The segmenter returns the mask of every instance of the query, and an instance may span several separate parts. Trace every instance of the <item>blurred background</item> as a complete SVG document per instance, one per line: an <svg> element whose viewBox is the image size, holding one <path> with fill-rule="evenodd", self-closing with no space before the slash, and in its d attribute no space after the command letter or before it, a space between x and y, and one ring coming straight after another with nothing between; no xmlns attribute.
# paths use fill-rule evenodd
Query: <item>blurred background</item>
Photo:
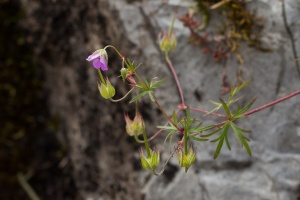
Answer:
<svg viewBox="0 0 300 200"><path fill-rule="evenodd" d="M253 156L249 157L238 142L233 142L231 152L224 149L217 160L212 159L216 144L197 144L197 161L187 174L180 168L175 158L171 159L163 176L155 177L140 167L139 146L125 131L124 112L134 117L134 105L128 104L130 99L114 104L101 98L97 88L97 72L86 59L92 52L109 44L116 46L126 56L142 64L141 72L150 79L168 77L167 82L155 93L170 115L180 102L173 79L159 47L157 35L168 29L174 15L176 19L174 29L177 39L177 47L171 57L183 88L187 104L203 109L210 110L214 107L208 102L226 96L226 90L231 86L251 78L251 83L242 93L245 97L243 104L254 96L259 97L253 107L262 105L299 89L300 83L298 64L294 60L296 51L300 51L298 39L300 35L300 3L296 0L285 0L286 18L284 23L282 1L267 0L249 1L233 1L226 8L229 14L215 11L208 15L209 7L213 5L223 6L222 1L210 0L143 0L92 0L88 1L74 0L0 0L0 173L0 200L39 199L49 200L138 199L175 199L232 200L263 199L300 200L300 98L295 97L268 110L260 112L238 124L253 131L249 134ZM140 102L140 111L146 123L148 135L152 135L165 119L148 98ZM110 69L106 74L117 90L116 98L124 96L129 88L118 79L121 62L115 51L108 51ZM191 6L198 12L198 20L205 26L205 17L209 17L210 23L205 31L195 35L184 20ZM241 32L224 29L216 34L215 29L220 30L220 24L229 19L231 24L223 27L232 27L238 18L244 26ZM162 159L166 160L169 153L163 145L164 134L150 144L162 150ZM211 123L219 121L194 113L201 120ZM239 13L248 20L243 22ZM245 13L246 8L254 15ZM232 135L231 141L236 141Z"/></svg>

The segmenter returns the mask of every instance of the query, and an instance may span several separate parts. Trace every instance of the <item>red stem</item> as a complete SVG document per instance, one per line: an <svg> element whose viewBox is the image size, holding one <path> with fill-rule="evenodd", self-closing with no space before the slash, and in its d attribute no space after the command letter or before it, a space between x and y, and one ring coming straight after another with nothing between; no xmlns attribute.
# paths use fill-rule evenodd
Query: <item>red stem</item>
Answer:
<svg viewBox="0 0 300 200"><path fill-rule="evenodd" d="M292 93L288 95L276 100L264 105L257 108L249 111L243 114L245 116L246 116L250 115L254 113L262 110L269 107L281 102L286 100L299 94L300 94L300 90L297 91Z"/></svg>
<svg viewBox="0 0 300 200"><path fill-rule="evenodd" d="M166 60L171 71L176 82L178 89L180 95L181 101L182 106L185 107L184 97L183 94L182 90L178 77L174 68L171 61L170 60L167 53L166 54Z"/></svg>

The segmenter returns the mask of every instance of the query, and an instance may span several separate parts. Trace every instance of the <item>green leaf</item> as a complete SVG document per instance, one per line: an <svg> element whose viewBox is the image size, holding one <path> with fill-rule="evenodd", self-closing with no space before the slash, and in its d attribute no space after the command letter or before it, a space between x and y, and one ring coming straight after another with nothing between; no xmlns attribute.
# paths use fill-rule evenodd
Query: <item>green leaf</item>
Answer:
<svg viewBox="0 0 300 200"><path fill-rule="evenodd" d="M233 99L230 98L230 99L227 104L229 106L234 103L243 98L243 96Z"/></svg>
<svg viewBox="0 0 300 200"><path fill-rule="evenodd" d="M235 113L233 117L236 118L240 118L245 117L241 115L244 114L253 104L256 100L256 97L254 97L246 106L241 109L238 109L236 113Z"/></svg>
<svg viewBox="0 0 300 200"><path fill-rule="evenodd" d="M219 132L223 127L222 128L218 128L218 129L208 134L204 134L199 137L209 137Z"/></svg>
<svg viewBox="0 0 300 200"><path fill-rule="evenodd" d="M241 140L241 141L247 151L250 156L252 156L252 153L247 141L244 139ZM241 136L243 136L242 134Z"/></svg>
<svg viewBox="0 0 300 200"><path fill-rule="evenodd" d="M131 60L127 58L125 61L125 64L130 71L136 71L137 69L141 64L140 64L137 66L134 65L134 61L131 61Z"/></svg>
<svg viewBox="0 0 300 200"><path fill-rule="evenodd" d="M247 151L250 156L252 155L251 150L249 146L247 141L251 141L243 135L240 130L241 130L240 128L236 126L233 122L230 122L230 125L234 132L236 136L237 140L241 141L241 142Z"/></svg>
<svg viewBox="0 0 300 200"><path fill-rule="evenodd" d="M188 112L187 110L187 114L185 124L185 130L191 131L190 130L191 125L197 120L195 118L191 119L190 116L189 110ZM188 110L190 109L186 109Z"/></svg>
<svg viewBox="0 0 300 200"><path fill-rule="evenodd" d="M178 124L176 112L174 110L173 115L173 122L177 125Z"/></svg>
<svg viewBox="0 0 300 200"><path fill-rule="evenodd" d="M249 84L250 80L245 81L244 83L237 87L233 87L230 92L230 98L231 98L238 92L247 85Z"/></svg>
<svg viewBox="0 0 300 200"><path fill-rule="evenodd" d="M225 137L225 141L228 149L231 150L231 148L230 143L228 138L228 134L226 134Z"/></svg>
<svg viewBox="0 0 300 200"><path fill-rule="evenodd" d="M204 127L196 128L198 127L191 129L190 128L190 132L195 133L201 133L201 132L209 130L215 127L216 126L208 126ZM201 138L203 136L202 134Z"/></svg>
<svg viewBox="0 0 300 200"><path fill-rule="evenodd" d="M172 126L157 126L157 128L165 130L177 130L174 126L170 125Z"/></svg>
<svg viewBox="0 0 300 200"><path fill-rule="evenodd" d="M149 91L148 94L152 102L155 102L155 100L153 96L152 91Z"/></svg>
<svg viewBox="0 0 300 200"><path fill-rule="evenodd" d="M243 129L239 127L236 126L236 128L242 132L248 133L252 132L249 130Z"/></svg>
<svg viewBox="0 0 300 200"><path fill-rule="evenodd" d="M150 90L150 83L145 79L144 78L144 83L146 87Z"/></svg>
<svg viewBox="0 0 300 200"><path fill-rule="evenodd" d="M209 100L210 102L216 106L221 106L221 103L215 102L217 101Z"/></svg>
<svg viewBox="0 0 300 200"><path fill-rule="evenodd" d="M161 84L165 82L166 78L164 78L158 81L156 81L150 84L150 88L153 89L160 85Z"/></svg>
<svg viewBox="0 0 300 200"><path fill-rule="evenodd" d="M192 128L195 129L199 128L199 126L203 125L201 124L203 123L198 120L196 118L195 121L199 122L196 127Z"/></svg>
<svg viewBox="0 0 300 200"><path fill-rule="evenodd" d="M218 145L214 154L214 158L215 160L218 156L220 152L223 145L224 139L226 136L228 132L229 127L229 123L228 123L224 125L224 129L220 137Z"/></svg>
<svg viewBox="0 0 300 200"><path fill-rule="evenodd" d="M190 119L190 108L188 106L186 110L186 115L187 119Z"/></svg>
<svg viewBox="0 0 300 200"><path fill-rule="evenodd" d="M190 139L197 141L206 141L209 139L204 138L200 138L190 135L189 134Z"/></svg>
<svg viewBox="0 0 300 200"><path fill-rule="evenodd" d="M210 141L212 142L216 142L222 139L222 133L219 137L213 140Z"/></svg>
<svg viewBox="0 0 300 200"><path fill-rule="evenodd" d="M227 106L226 102L223 102L225 101L220 98L220 102L222 103L223 107L226 112L228 118L230 119L231 117L231 113L228 106Z"/></svg>
<svg viewBox="0 0 300 200"><path fill-rule="evenodd" d="M222 104L211 100L209 101L216 106L216 107L207 113L206 112L205 116L210 114L214 112L219 110L222 106Z"/></svg>
<svg viewBox="0 0 300 200"><path fill-rule="evenodd" d="M169 132L164 141L164 147L165 145L165 144L168 138L171 138L169 139L170 143L169 141L170 148L171 150L171 146L173 134L177 132L177 130L173 130Z"/></svg>
<svg viewBox="0 0 300 200"><path fill-rule="evenodd" d="M150 91L145 91L141 93L134 97L129 103L135 102L136 101L149 92Z"/></svg>
<svg viewBox="0 0 300 200"><path fill-rule="evenodd" d="M215 152L214 154L214 158L215 160L218 156L223 145L224 139L224 137L222 137L219 142Z"/></svg>

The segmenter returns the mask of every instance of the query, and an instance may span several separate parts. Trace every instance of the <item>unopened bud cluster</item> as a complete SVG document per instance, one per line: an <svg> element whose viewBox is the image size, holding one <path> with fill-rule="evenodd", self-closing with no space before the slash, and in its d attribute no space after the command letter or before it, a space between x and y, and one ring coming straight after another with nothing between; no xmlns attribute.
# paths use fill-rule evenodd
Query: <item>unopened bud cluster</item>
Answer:
<svg viewBox="0 0 300 200"><path fill-rule="evenodd" d="M126 127L126 132L131 136L137 136L142 134L144 130L144 123L142 117L139 113L138 111L137 111L133 121L130 119L128 115L125 115Z"/></svg>
<svg viewBox="0 0 300 200"><path fill-rule="evenodd" d="M146 154L145 156L142 150L141 149L140 154L142 166L144 169L153 171L159 166L160 156L158 151L156 150L154 151L150 149L150 155L146 156Z"/></svg>
<svg viewBox="0 0 300 200"><path fill-rule="evenodd" d="M194 147L190 147L188 151L185 154L181 148L177 150L176 155L178 159L179 163L180 166L185 168L186 173L188 169L195 161L196 159L196 153L194 149L192 148Z"/></svg>

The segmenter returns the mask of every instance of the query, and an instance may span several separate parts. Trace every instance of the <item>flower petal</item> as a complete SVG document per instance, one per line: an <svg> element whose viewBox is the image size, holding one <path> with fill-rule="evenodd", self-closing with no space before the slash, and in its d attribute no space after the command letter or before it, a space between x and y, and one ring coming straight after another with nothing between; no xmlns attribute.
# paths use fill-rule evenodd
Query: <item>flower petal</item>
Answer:
<svg viewBox="0 0 300 200"><path fill-rule="evenodd" d="M100 65L102 71L107 71L108 70L107 63L105 56L100 56L100 59L99 59L101 63L101 67Z"/></svg>
<svg viewBox="0 0 300 200"><path fill-rule="evenodd" d="M102 64L103 65L100 61L100 59L96 58L98 59L94 59L93 62L93 64L94 68L98 69L102 68Z"/></svg>
<svg viewBox="0 0 300 200"><path fill-rule="evenodd" d="M100 56L99 52L96 51L85 60L90 61L91 61L99 57L100 57Z"/></svg>

